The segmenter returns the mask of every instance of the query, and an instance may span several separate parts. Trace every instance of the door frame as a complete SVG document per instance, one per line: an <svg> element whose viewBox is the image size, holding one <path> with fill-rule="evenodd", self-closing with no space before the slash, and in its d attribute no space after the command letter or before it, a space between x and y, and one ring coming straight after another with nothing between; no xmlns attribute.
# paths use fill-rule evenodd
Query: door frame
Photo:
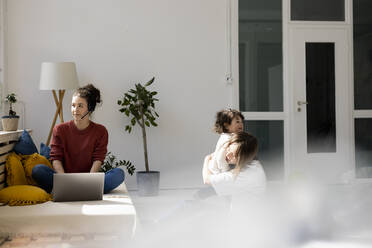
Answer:
<svg viewBox="0 0 372 248"><path fill-rule="evenodd" d="M352 170L351 180L355 181L355 145L354 124L354 120L353 116L354 112L354 73L353 50L353 25L352 4L352 0L345 0L345 22L301 21L290 21L290 0L283 0L283 20L283 44L286 44L283 47L283 66L285 78L285 82L287 82L287 89L290 94L287 103L288 122L287 136L289 136L289 144L287 148L288 158L288 163L286 164L287 180L290 173L295 167L293 159L294 158L293 151L294 153L293 132L290 131L294 129L294 110L295 106L294 93L294 84L293 79L289 77L293 73L291 69L289 56L290 52L290 32L294 29L323 29L321 28L330 29L342 29L346 31L347 35L347 42L349 49L347 56L349 58L348 63L349 72L348 75L348 98L349 106L346 114L349 116L349 127L350 129L348 133L349 141L349 157L350 167Z"/></svg>
<svg viewBox="0 0 372 248"><path fill-rule="evenodd" d="M349 77L349 101L350 105L349 109L350 123L350 156L351 166L354 170L355 175L355 145L354 122L355 117L362 116L365 111L358 111L354 110L354 86L353 51L352 0L345 0L345 22L339 22L305 21L290 21L290 0L282 0L282 22L283 56L283 112L243 112L245 118L251 120L283 120L284 131L284 181L288 181L293 163L292 158L293 146L290 133L293 126L293 116L290 111L293 107L293 83L289 79L290 72L289 59L289 30L292 28L317 28L321 27L328 28L342 28L347 30L348 34L348 43L350 48L349 53L349 66L350 70ZM231 5L229 8L231 12L230 15L231 20L230 23L231 47L230 51L232 59L227 63L231 62L231 70L232 80L230 83L232 86L232 95L231 106L239 110L239 37L238 39L239 32L238 28L239 22L239 7L238 9L239 0L228 0ZM372 182L372 178L366 179L355 179L354 175L355 181ZM368 114L372 115L370 110Z"/></svg>
<svg viewBox="0 0 372 248"><path fill-rule="evenodd" d="M349 120L349 155L350 167L353 171L351 180L355 181L355 145L354 122L353 113L354 115L354 86L353 49L352 0L345 0L345 21L343 22L304 21L290 21L290 0L283 0L283 45L283 69L284 81L287 85L286 89L289 94L286 104L287 104L288 122L287 128L285 136L289 136L289 143L285 151L288 155L287 163L285 167L287 179L295 167L293 159L294 157L293 153L295 144L294 144L291 130L294 128L294 116L295 112L293 112L295 108L294 91L294 84L293 79L289 77L293 74L290 64L290 32L294 29L342 29L347 32L347 39L348 47L350 48L347 55L349 59L348 62L349 73L348 78L348 101L349 103L347 113ZM372 181L372 179L367 179L368 181Z"/></svg>
<svg viewBox="0 0 372 248"><path fill-rule="evenodd" d="M313 164L312 158L323 162L329 161L330 167L339 165L343 165L343 170L338 171L333 167L338 173L336 174L344 173L339 178L330 180L332 172L328 175L327 184L341 183L345 183L355 179L355 167L352 160L353 147L352 142L352 124L353 120L352 111L353 102L350 100L351 96L350 92L353 85L350 80L351 69L350 60L350 52L351 48L348 39L350 36L349 30L345 27L337 26L320 25L313 27L308 25L304 26L295 25L289 28L289 48L288 52L289 58L288 71L289 69L290 99L289 110L290 124L290 141L291 161L289 171L290 174L300 175L306 178L312 175L302 172L309 171L314 176L314 172L309 165L305 165L306 161L316 167L319 163ZM336 126L337 142L336 153L319 153L309 154L306 152L306 133L306 118L306 107L302 107L302 113L297 113L297 100L307 101L306 96L306 85L305 79L306 75L299 75L298 72L306 73L306 67L301 70L295 69L298 62L295 56L296 53L294 49L298 48L298 44L293 43L297 39L296 36L300 39L304 36L314 42L327 42L336 39L341 40L346 45L348 49L345 54L340 55L343 59L342 69L338 65L337 58L342 48L338 45L335 46L335 73L343 73L341 74L335 74L335 92L336 96L335 101ZM302 129L301 133L305 138L302 140L305 144L298 142L298 135L297 131ZM340 107L340 94L344 94L341 101L345 106ZM305 156L303 160L299 159L298 152ZM305 50L299 58L305 58ZM305 85L298 86L298 80ZM298 127L299 124L305 125L305 128ZM321 178L324 174L317 175L316 178ZM329 39L323 37L330 34ZM302 123L296 123L301 119ZM320 165L317 171L322 169ZM342 70L345 66L347 71ZM345 154L345 158L340 158ZM338 86L345 87L340 89ZM305 95L300 97L304 92ZM346 36L346 40L342 39ZM299 147L303 148L299 151ZM303 66L306 66L304 61ZM298 92L299 88L301 92Z"/></svg>

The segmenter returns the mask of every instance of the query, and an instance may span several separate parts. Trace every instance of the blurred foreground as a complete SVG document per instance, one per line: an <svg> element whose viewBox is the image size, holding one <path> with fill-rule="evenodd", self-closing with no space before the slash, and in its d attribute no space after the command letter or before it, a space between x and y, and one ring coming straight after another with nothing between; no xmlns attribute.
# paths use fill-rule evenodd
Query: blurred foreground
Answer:
<svg viewBox="0 0 372 248"><path fill-rule="evenodd" d="M179 201L176 207L170 209L165 203L162 217L151 222L139 223L134 240L124 242L126 247L211 247L215 248L224 247L249 247L260 248L277 247L323 248L340 247L372 247L372 184L361 184L324 186L294 183L286 185L278 184L271 184L264 195L260 197L246 195L234 196L231 200L221 197L212 197L202 201L198 201L191 198ZM121 241L118 247L125 245Z"/></svg>

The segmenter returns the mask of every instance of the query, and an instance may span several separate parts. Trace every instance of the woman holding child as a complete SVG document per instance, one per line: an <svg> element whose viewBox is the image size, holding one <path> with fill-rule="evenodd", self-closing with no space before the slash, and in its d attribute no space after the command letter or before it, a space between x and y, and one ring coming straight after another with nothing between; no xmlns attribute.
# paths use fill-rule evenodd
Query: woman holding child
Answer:
<svg viewBox="0 0 372 248"><path fill-rule="evenodd" d="M207 156L204 161L203 168L203 179L205 184L213 186L213 191L219 195L234 195L245 192L258 193L262 192L265 188L266 182L266 177L263 169L260 163L256 158L258 147L257 139L253 136L243 131L243 123L244 117L239 111L231 109L219 111L216 116L216 120L214 128L217 133L221 134L216 146L215 152ZM199 196L203 191L198 192Z"/></svg>
<svg viewBox="0 0 372 248"><path fill-rule="evenodd" d="M51 145L50 159L52 162L53 170L45 165L38 165L33 168L32 172L32 176L39 185L42 188L49 193L52 191L53 183L53 174L58 173L99 172L99 171L107 153L108 133L104 126L90 120L91 116L95 109L97 104L101 103L101 96L100 91L91 84L89 84L76 90L72 97L71 110L73 120L58 125L54 127ZM120 168L115 168L105 173L104 192L107 193L115 188L124 181L124 170Z"/></svg>
<svg viewBox="0 0 372 248"><path fill-rule="evenodd" d="M227 171L214 174L208 169L213 159L213 154L206 157L204 161L203 170L203 175L204 183L212 186L218 195L237 195L245 193L248 193L256 195L261 193L264 191L266 184L266 177L263 169L259 161L254 159L257 153L258 147L257 139L253 136L245 132L238 132L233 134L226 144L226 162L234 167Z"/></svg>

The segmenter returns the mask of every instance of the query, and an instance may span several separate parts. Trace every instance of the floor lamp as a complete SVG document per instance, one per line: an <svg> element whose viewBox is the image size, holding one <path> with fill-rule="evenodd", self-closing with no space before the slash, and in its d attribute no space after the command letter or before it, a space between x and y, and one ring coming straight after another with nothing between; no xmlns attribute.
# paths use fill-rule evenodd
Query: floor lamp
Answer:
<svg viewBox="0 0 372 248"><path fill-rule="evenodd" d="M78 80L77 76L75 63L71 62L43 62L41 66L40 86L40 90L51 90L53 95L54 100L56 105L56 110L52 124L49 133L46 145L49 146L52 133L54 127L56 123L58 115L62 124L64 122L63 117L63 109L62 107L64 94L66 89L76 89L78 86ZM58 89L58 97L56 92Z"/></svg>

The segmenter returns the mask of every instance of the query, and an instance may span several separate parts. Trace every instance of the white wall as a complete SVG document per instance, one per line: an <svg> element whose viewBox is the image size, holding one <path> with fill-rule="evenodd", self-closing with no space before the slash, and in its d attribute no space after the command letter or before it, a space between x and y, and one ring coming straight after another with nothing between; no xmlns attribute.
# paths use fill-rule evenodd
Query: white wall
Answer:
<svg viewBox="0 0 372 248"><path fill-rule="evenodd" d="M109 132L109 149L121 159L129 159L135 163L137 170L144 169L142 142L140 130L136 128L132 134L124 133L124 125L129 121L118 110L117 99L135 83L148 81L153 76L157 77L152 88L158 90L160 101L157 107L160 116L159 127L148 130L150 169L161 171L161 188L201 186L201 167L204 155L212 151L218 136L211 131L216 111L230 105L232 88L223 81L226 71L226 0L51 0L7 0L6 64L8 92L15 92L26 105L25 118L26 127L32 129L35 143L45 142L48 134L55 108L51 92L39 91L40 64L44 61L76 61L81 86L91 81L102 91L104 105L96 110L94 120L105 125ZM64 108L65 121L71 119L69 108L72 91L65 95ZM135 177L127 177L128 188L136 188Z"/></svg>

